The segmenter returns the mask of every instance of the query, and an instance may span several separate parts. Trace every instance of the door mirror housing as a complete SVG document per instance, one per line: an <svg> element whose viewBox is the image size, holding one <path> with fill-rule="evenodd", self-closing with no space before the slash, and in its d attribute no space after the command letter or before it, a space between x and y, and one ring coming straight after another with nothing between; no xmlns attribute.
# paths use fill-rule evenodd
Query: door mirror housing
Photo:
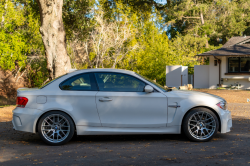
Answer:
<svg viewBox="0 0 250 166"><path fill-rule="evenodd" d="M150 93L154 91L153 87L149 85L147 85L144 87L144 91L147 93Z"/></svg>

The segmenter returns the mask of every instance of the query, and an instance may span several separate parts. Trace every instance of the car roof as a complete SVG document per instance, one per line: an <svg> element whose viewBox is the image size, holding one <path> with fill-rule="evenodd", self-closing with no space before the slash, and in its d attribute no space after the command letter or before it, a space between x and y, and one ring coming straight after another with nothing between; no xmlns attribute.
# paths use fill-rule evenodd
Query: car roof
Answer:
<svg viewBox="0 0 250 166"><path fill-rule="evenodd" d="M95 68L91 69L86 69L76 70L72 72L69 73L69 74L73 73L72 74L74 73L75 74L89 72L115 72L129 74L135 74L135 72L127 70L121 69L104 68L103 68Z"/></svg>

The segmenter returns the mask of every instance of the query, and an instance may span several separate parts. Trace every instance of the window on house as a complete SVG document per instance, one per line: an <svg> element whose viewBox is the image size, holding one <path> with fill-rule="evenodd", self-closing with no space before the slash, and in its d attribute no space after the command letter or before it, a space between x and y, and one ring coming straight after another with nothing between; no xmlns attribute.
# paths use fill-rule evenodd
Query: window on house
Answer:
<svg viewBox="0 0 250 166"><path fill-rule="evenodd" d="M230 58L228 59L229 63L229 72L239 72L239 58Z"/></svg>
<svg viewBox="0 0 250 166"><path fill-rule="evenodd" d="M250 58L241 58L240 64L240 68L241 72L250 72Z"/></svg>
<svg viewBox="0 0 250 166"><path fill-rule="evenodd" d="M228 58L228 72L250 72L250 58L236 57L238 58Z"/></svg>

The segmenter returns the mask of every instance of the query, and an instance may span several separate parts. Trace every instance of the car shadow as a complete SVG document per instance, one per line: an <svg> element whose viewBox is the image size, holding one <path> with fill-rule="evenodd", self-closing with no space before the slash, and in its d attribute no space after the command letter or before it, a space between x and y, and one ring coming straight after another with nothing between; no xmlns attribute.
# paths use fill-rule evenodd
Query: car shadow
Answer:
<svg viewBox="0 0 250 166"><path fill-rule="evenodd" d="M98 143L99 142L106 142L104 143L111 142L116 142L137 141L184 141L188 141L186 137L184 135L180 134L145 134L141 135L82 135L74 136L70 142L68 143L73 144L77 144L80 142L89 142L89 141ZM4 142L9 141L15 142L18 141L25 142L28 144L41 145L45 145L40 138L38 134L31 133L19 131L14 130L11 121L7 122L0 122L0 134L1 132L0 142Z"/></svg>

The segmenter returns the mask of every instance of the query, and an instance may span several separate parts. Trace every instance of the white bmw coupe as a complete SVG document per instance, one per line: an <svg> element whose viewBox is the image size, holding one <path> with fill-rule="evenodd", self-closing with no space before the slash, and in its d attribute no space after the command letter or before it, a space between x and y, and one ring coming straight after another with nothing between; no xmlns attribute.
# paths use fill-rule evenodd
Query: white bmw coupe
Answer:
<svg viewBox="0 0 250 166"><path fill-rule="evenodd" d="M211 140L217 132L224 133L229 132L232 124L231 112L227 110L226 101L222 98L209 94L191 91L184 91L176 90L172 91L168 90L154 82L132 71L112 69L87 69L83 70L78 70L64 75L53 80L40 88L20 88L17 92L17 106L13 111L13 118L12 122L15 130L35 133L39 133L42 140L46 143L52 145L61 145L67 143L72 138L74 134L81 135L110 135L133 134L180 134L182 131L190 140L202 142Z"/></svg>

